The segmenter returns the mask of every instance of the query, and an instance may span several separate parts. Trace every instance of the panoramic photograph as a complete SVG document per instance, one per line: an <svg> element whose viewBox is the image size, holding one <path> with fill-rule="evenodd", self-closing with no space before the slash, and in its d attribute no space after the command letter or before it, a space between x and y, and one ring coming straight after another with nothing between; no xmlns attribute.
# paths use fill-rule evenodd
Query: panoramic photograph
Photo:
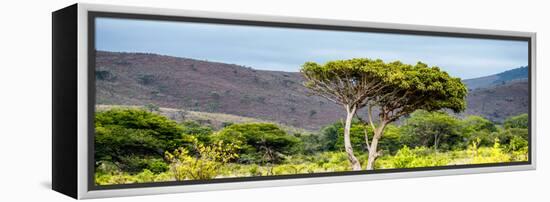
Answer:
<svg viewBox="0 0 550 202"><path fill-rule="evenodd" d="M98 17L95 21L95 64L94 173L95 185L106 185L205 180L306 174L385 170L403 171L454 166L495 165L529 161L529 112L530 108L529 79L529 45L527 41L513 40L438 36L245 25Z"/></svg>

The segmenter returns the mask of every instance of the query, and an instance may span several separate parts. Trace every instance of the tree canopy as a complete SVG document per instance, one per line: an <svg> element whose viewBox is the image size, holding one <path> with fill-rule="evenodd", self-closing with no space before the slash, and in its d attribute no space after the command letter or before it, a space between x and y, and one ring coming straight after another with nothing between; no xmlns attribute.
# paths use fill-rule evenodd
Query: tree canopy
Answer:
<svg viewBox="0 0 550 202"><path fill-rule="evenodd" d="M411 114L410 118L408 118L403 126L404 134L406 134L405 138L409 146L414 147L425 145L430 145L436 150L440 147L444 150L452 149L451 147L462 141L461 136L461 127L459 119L442 112L429 112L422 110L418 110Z"/></svg>
<svg viewBox="0 0 550 202"><path fill-rule="evenodd" d="M369 145L368 131L365 130L365 139L369 149L369 161L366 169L372 169L374 161L379 154L377 146L387 124L396 120L419 109L430 111L434 111L442 109L449 109L455 112L462 112L466 106L465 98L467 94L467 89L460 79L452 77L437 67L430 67L426 64L419 62L414 65L407 64L397 61L387 63L379 59L375 60L364 58L354 58L356 59L330 61L322 65L312 62L308 62L303 65L301 71L305 79L304 85L314 94L325 98L343 106L347 113L344 131L344 146L354 170L360 169L360 164L354 155L350 140L351 118L356 115L357 110L364 107L368 107L368 122L359 117L361 121L370 125L374 133L371 144ZM373 116L373 109L379 110L377 120ZM375 119L380 123L375 124Z"/></svg>
<svg viewBox="0 0 550 202"><path fill-rule="evenodd" d="M95 119L95 158L98 160L106 160L121 164L123 169L129 171L140 171L144 168L148 168L154 170L151 166L156 167L157 162L153 160L149 161L150 158L162 158L164 151L170 151L176 148L184 142L182 136L183 128L174 121L163 116L140 109L120 108L96 112Z"/></svg>
<svg viewBox="0 0 550 202"><path fill-rule="evenodd" d="M527 129L529 126L529 118L528 114L519 114L521 115L514 116L509 118L505 120L504 125L505 128L520 128Z"/></svg>
<svg viewBox="0 0 550 202"><path fill-rule="evenodd" d="M244 124L234 124L223 129L215 135L214 139L234 144L240 147L241 156L240 160L247 161L253 161L266 160L266 162L258 162L261 163L271 163L280 161L283 155L294 153L296 150L295 146L300 142L298 138L287 134L284 130L280 129L277 125L269 123L246 123Z"/></svg>
<svg viewBox="0 0 550 202"><path fill-rule="evenodd" d="M370 69L378 78L381 82L385 83L384 88L376 93L372 98L372 105L380 108L380 117L388 121L394 121L402 116L413 112L416 110L421 109L429 111L433 111L441 109L449 109L455 112L460 112L464 110L466 106L465 98L467 94L467 87L462 83L460 78L455 78L450 76L445 72L440 70L438 66L430 67L426 64L419 62L415 65L404 64L398 61L389 63L385 63L380 60L376 60Z"/></svg>

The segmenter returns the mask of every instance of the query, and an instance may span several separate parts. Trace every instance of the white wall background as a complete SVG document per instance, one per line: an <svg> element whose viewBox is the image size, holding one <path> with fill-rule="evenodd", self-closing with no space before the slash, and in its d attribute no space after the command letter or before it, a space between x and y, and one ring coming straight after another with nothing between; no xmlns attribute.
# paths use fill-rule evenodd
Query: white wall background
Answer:
<svg viewBox="0 0 550 202"><path fill-rule="evenodd" d="M549 139L546 133L550 127L549 107L545 104L550 102L549 93L545 87L550 86L549 71L550 43L549 6L542 0L503 1L488 1L464 0L452 2L438 0L362 1L339 0L335 1L261 0L197 0L193 1L177 0L121 0L117 1L101 0L88 1L92 3L113 3L125 5L188 9L323 18L447 26L538 32L537 57L538 75L537 110L538 170L532 171L407 179L331 184L269 188L120 198L102 200L111 201L278 201L474 201L545 201L550 199L550 166L547 160L550 154ZM50 190L51 154L51 12L76 2L66 0L44 1L2 1L0 16L0 96L0 201L69 201L67 197Z"/></svg>

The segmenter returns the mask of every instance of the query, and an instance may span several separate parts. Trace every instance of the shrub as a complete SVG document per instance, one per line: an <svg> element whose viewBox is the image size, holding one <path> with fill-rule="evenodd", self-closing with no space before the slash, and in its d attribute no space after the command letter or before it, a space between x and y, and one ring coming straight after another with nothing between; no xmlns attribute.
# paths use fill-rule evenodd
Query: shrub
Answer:
<svg viewBox="0 0 550 202"><path fill-rule="evenodd" d="M322 150L322 146L321 141L318 135L312 135L314 134L306 135L301 135L301 134L297 136L300 139L299 144L300 148L300 152L304 154L314 154Z"/></svg>
<svg viewBox="0 0 550 202"><path fill-rule="evenodd" d="M529 125L529 117L527 113L511 117L505 120L504 122L504 126L506 129L511 128L520 128L527 129Z"/></svg>
<svg viewBox="0 0 550 202"><path fill-rule="evenodd" d="M154 75L143 74L139 74L141 75L138 75L137 79L138 83L144 85L148 85L153 84L156 80Z"/></svg>
<svg viewBox="0 0 550 202"><path fill-rule="evenodd" d="M490 146L494 144L494 133L498 131L494 123L482 117L478 116L469 116L462 120L462 133L463 141L459 143L458 148L465 149L468 147L468 143L476 139L480 139L479 146Z"/></svg>
<svg viewBox="0 0 550 202"><path fill-rule="evenodd" d="M392 160L392 164L394 168L406 168L411 167L411 165L413 162L417 157L407 146L404 146L403 148L398 151Z"/></svg>
<svg viewBox="0 0 550 202"><path fill-rule="evenodd" d="M158 159L152 161L148 164L147 169L149 170L156 174L165 172L169 170L169 165L162 160Z"/></svg>
<svg viewBox="0 0 550 202"><path fill-rule="evenodd" d="M223 141L219 141L213 144L206 146L196 140L193 142L198 153L198 157L192 157L187 149L183 148L178 148L171 153L167 152L165 154L167 160L171 162L171 170L177 180L184 180L188 179L192 180L205 179L212 179L221 174L221 170L222 166L238 156L235 152L238 148L238 147L232 144L224 144Z"/></svg>
<svg viewBox="0 0 550 202"><path fill-rule="evenodd" d="M450 161L446 156L442 155L437 152L429 150L425 147L418 147L414 149L410 149L409 147L405 146L397 152L396 155L391 158L391 164L393 168L406 168L423 167L427 167L440 166L447 165Z"/></svg>
<svg viewBox="0 0 550 202"><path fill-rule="evenodd" d="M133 155L131 156L125 156L121 157L119 163L119 167L123 170L127 172L134 173L141 172L145 169L146 169L155 173L161 173L167 171L169 167L168 166L162 159L154 157L142 156Z"/></svg>
<svg viewBox="0 0 550 202"><path fill-rule="evenodd" d="M111 161L119 165L122 171L135 172L140 172L144 169L153 169L156 173L158 168L150 168L147 161L154 158L159 159L163 159L163 152L172 150L185 143L185 139L182 137L183 127L163 116L146 111L142 109L119 108L115 108L105 111L97 112L95 116L95 155L96 161Z"/></svg>
<svg viewBox="0 0 550 202"><path fill-rule="evenodd" d="M101 81L112 81L116 79L116 75L115 77L110 71L104 70L96 70L95 73L96 80Z"/></svg>
<svg viewBox="0 0 550 202"><path fill-rule="evenodd" d="M146 169L134 176L135 180L139 183L148 182L154 182L155 180L155 174L149 170L147 169Z"/></svg>
<svg viewBox="0 0 550 202"><path fill-rule="evenodd" d="M213 132L212 128L208 126L204 126L194 121L186 121L182 123L181 124L181 125L183 129L183 134L184 134L196 137L198 141L202 142L203 143L209 143L211 140L211 136Z"/></svg>
<svg viewBox="0 0 550 202"><path fill-rule="evenodd" d="M404 138L408 146L415 147L420 146L433 147L434 149L447 150L453 149L453 146L458 144L463 141L460 132L460 121L455 117L451 116L445 112L440 111L432 112L422 110L418 110L412 113L410 118L406 120L403 126Z"/></svg>
<svg viewBox="0 0 550 202"><path fill-rule="evenodd" d="M125 184L136 183L137 181L134 177L126 173L108 174L104 174L96 173L95 176L95 182L97 185L101 185L120 184Z"/></svg>
<svg viewBox="0 0 550 202"><path fill-rule="evenodd" d="M277 163L283 160L284 155L294 154L298 152L299 148L295 147L299 144L299 138L289 135L275 124L267 123L245 123L243 124L234 124L223 129L216 134L213 138L215 140L219 140L239 146L239 154L248 157L246 158L252 162L241 161L245 159L239 159L242 163L260 163L264 164L269 163Z"/></svg>
<svg viewBox="0 0 550 202"><path fill-rule="evenodd" d="M479 140L474 141L470 147L468 148L470 154L472 154L472 164L493 163L497 163L508 162L511 160L511 156L505 153L501 147L498 139L499 138L495 139L493 147L489 148L478 148Z"/></svg>

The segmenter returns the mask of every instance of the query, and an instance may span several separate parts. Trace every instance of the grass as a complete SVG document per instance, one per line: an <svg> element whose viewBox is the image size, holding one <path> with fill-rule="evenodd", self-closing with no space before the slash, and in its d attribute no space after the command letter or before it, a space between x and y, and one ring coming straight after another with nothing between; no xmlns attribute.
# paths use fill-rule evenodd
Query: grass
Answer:
<svg viewBox="0 0 550 202"><path fill-rule="evenodd" d="M523 161L527 161L527 150L508 152L497 143L492 147L476 147L472 146L465 150L460 150L440 152L424 147L411 148L405 147L401 149L394 155L388 155L380 157L376 162L375 169L382 169L407 168L431 167L453 165L482 164ZM313 155L301 155L287 156L286 160L280 164L265 165L247 164L228 163L221 168L220 173L215 178L247 177L258 176L286 175L301 174L335 172L350 171L350 165L345 152L323 152ZM155 174L148 170L136 174L132 174L116 171L104 172L100 170L96 172L96 183L100 185L138 183L148 182L177 181L171 171ZM361 154L356 157L366 166L367 154Z"/></svg>

